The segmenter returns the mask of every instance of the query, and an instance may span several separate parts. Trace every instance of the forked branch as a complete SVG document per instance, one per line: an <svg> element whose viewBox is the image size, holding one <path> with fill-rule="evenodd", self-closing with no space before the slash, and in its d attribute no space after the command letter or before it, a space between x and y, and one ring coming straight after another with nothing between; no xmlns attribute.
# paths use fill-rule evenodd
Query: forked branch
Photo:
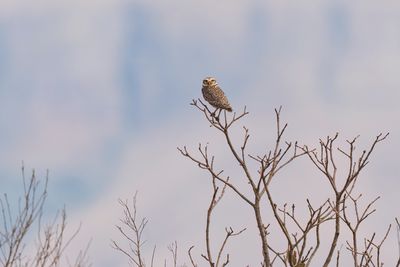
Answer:
<svg viewBox="0 0 400 267"><path fill-rule="evenodd" d="M119 203L123 209L124 217L120 220L123 225L115 225L120 234L128 241L128 245L129 249L123 248L119 243L112 239L112 247L126 256L132 266L145 267L145 262L142 255L142 248L145 243L142 238L144 229L149 221L145 218L138 218L137 213L137 209L136 205L137 199L137 193L135 193L132 202L132 209L127 200L123 201L120 198ZM153 255L154 258L154 252Z"/></svg>
<svg viewBox="0 0 400 267"><path fill-rule="evenodd" d="M335 229L334 234L329 251L323 266L328 267L334 253L340 233L340 224L341 218L345 219L346 215L346 208L344 204L347 197L352 193L360 173L368 163L370 156L378 143L386 139L388 133L384 135L382 134L377 135L369 149L362 152L361 156L357 160L354 154L355 150L355 144L358 137L347 141L349 147L347 151L339 147L336 149L348 159L348 169L347 174L341 186L338 182L337 171L337 166L335 162L334 151L334 144L338 137L338 133L333 137L327 137L326 140L320 140L319 154L316 150L310 150L307 145L301 148L308 156L312 162L323 174L329 182L334 193L334 199L335 201L332 206L335 213ZM357 261L357 251L354 251L353 256L356 263ZM364 215L364 219L370 214L368 211ZM353 242L354 247L356 242Z"/></svg>

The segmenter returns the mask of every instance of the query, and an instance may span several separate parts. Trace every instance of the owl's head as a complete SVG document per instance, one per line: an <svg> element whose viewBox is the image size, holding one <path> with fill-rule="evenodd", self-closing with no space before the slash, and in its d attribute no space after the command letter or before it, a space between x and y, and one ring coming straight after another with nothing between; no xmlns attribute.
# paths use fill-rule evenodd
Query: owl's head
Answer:
<svg viewBox="0 0 400 267"><path fill-rule="evenodd" d="M217 82L215 78L213 77L206 77L203 81L203 86L212 86L217 85Z"/></svg>

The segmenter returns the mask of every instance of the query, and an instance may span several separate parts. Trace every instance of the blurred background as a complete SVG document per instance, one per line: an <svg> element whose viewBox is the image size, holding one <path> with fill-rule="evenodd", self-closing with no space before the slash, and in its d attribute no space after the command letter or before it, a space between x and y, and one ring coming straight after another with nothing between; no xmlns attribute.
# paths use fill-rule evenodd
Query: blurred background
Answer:
<svg viewBox="0 0 400 267"><path fill-rule="evenodd" d="M346 145L345 140L361 135L358 147L362 152L380 132L390 132L389 138L378 146L362 178L359 189L367 200L382 196L377 205L378 212L369 220L363 231L382 235L400 212L398 190L400 185L398 165L400 100L400 1L258 1L106 0L40 0L36 1L2 0L0 4L0 191L16 198L22 192L21 167L23 161L27 171L35 169L40 178L49 170L49 197L46 208L51 218L59 207L66 206L70 228L83 224L73 249L93 239L89 254L94 267L127 266L127 261L110 247L110 240L120 238L114 226L123 214L117 198L130 199L137 190L139 214L150 219L145 235L147 254L157 244L157 266L170 259L167 245L178 240L180 263L187 262L186 250L195 243L198 262L204 249L203 232L211 187L208 175L179 154L176 147L186 145L195 152L199 142L207 143L227 173L239 181L242 177L220 134L210 128L199 112L189 105L192 99L201 97L201 81L206 76L215 76L236 111L241 111L245 105L251 114L235 128L239 139L242 135L242 124L250 128L251 139L249 145L252 151L261 152L274 142L274 108L282 106L282 120L289 122L286 139L316 147L320 139L339 132L339 144ZM218 244L226 226L250 229L231 243L232 266L258 265L261 259L254 221L248 208L233 193L229 192L217 212L213 229ZM307 160L302 159L287 168L275 181L277 202L304 201L308 197L325 198L330 196L329 186ZM398 250L394 230L386 244L387 265L393 264Z"/></svg>

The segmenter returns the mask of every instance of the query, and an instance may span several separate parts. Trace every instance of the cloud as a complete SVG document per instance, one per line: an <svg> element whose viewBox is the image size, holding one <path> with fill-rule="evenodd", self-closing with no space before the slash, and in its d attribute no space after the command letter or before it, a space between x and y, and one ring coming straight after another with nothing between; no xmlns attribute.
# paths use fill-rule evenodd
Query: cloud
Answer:
<svg viewBox="0 0 400 267"><path fill-rule="evenodd" d="M121 90L118 79L119 45L120 40L117 14L113 13L113 5L101 3L95 5L83 4L79 1L54 3L50 1L34 3L28 14L26 4L21 7L18 3L6 5L8 12L0 16L3 27L3 50L5 66L0 85L4 89L0 91L2 116L0 120L5 127L3 143L11 153L1 154L2 163L9 164L16 161L24 160L35 166L44 168L65 169L77 167L83 161L96 155L102 150L106 142L119 134L121 127Z"/></svg>

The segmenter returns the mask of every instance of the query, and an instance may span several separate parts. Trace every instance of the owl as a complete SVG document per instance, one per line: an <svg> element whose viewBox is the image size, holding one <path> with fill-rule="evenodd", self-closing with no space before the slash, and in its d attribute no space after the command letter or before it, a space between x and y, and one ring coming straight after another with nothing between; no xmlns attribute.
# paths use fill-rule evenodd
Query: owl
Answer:
<svg viewBox="0 0 400 267"><path fill-rule="evenodd" d="M211 77L207 77L203 80L202 89L202 93L204 98L209 104L218 109L222 109L226 110L230 112L232 111L232 108L227 98L224 93L219 86L215 78Z"/></svg>

